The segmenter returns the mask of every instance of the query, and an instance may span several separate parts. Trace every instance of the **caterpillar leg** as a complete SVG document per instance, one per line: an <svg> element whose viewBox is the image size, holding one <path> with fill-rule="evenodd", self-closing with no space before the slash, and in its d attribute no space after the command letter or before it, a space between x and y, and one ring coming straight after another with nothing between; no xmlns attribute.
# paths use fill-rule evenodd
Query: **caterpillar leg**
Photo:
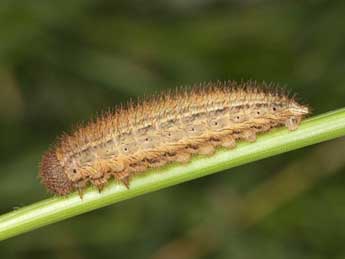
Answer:
<svg viewBox="0 0 345 259"><path fill-rule="evenodd" d="M130 175L129 171L127 170L121 172L115 173L115 179L119 181L125 185L127 189L129 189Z"/></svg>
<svg viewBox="0 0 345 259"><path fill-rule="evenodd" d="M222 138L221 141L221 145L226 148L232 149L236 147L236 141L234 137L232 136L226 136Z"/></svg>
<svg viewBox="0 0 345 259"><path fill-rule="evenodd" d="M242 133L241 134L241 138L242 138L247 141L251 142L255 142L256 140L256 131L254 130L247 130Z"/></svg>
<svg viewBox="0 0 345 259"><path fill-rule="evenodd" d="M100 193L103 189L107 182L107 179L103 177L96 179L92 179L90 180L93 185L95 185L99 192Z"/></svg>
<svg viewBox="0 0 345 259"><path fill-rule="evenodd" d="M137 173L135 172L140 172L145 171L148 167L148 163L146 161L142 161L134 164L130 164L129 166L129 170L132 172Z"/></svg>
<svg viewBox="0 0 345 259"><path fill-rule="evenodd" d="M149 162L149 167L154 168L160 167L163 166L168 163L168 159L163 157L158 159L157 159L153 161L150 164Z"/></svg>
<svg viewBox="0 0 345 259"><path fill-rule="evenodd" d="M201 145L198 149L198 153L201 155L210 155L214 154L215 150L215 147L213 145L209 144L208 145L204 144L206 145Z"/></svg>
<svg viewBox="0 0 345 259"><path fill-rule="evenodd" d="M111 161L111 164L110 162L109 166L111 170L111 171L115 172L119 172L124 170L125 168L125 163L122 161Z"/></svg>
<svg viewBox="0 0 345 259"><path fill-rule="evenodd" d="M193 154L197 154L198 152L199 146L197 145L192 145L190 144L186 146L184 151L187 153Z"/></svg>
<svg viewBox="0 0 345 259"><path fill-rule="evenodd" d="M297 129L301 121L301 117L295 117L293 116L289 118L285 121L285 126L287 127L289 131L293 131Z"/></svg>
<svg viewBox="0 0 345 259"><path fill-rule="evenodd" d="M84 180L78 181L78 182L74 184L74 189L77 190L81 200L82 199L83 199L84 190L87 185L88 181L86 179L82 179Z"/></svg>
<svg viewBox="0 0 345 259"><path fill-rule="evenodd" d="M219 138L211 138L210 140L209 138L209 143L215 147L222 145L222 140Z"/></svg>
<svg viewBox="0 0 345 259"><path fill-rule="evenodd" d="M177 153L175 157L175 161L182 163L186 163L190 161L191 157L191 154L190 153L182 152L181 153Z"/></svg>
<svg viewBox="0 0 345 259"><path fill-rule="evenodd" d="M84 195L83 190L82 188L78 188L77 191L78 189L78 194L79 194L81 201L83 198L83 193Z"/></svg>

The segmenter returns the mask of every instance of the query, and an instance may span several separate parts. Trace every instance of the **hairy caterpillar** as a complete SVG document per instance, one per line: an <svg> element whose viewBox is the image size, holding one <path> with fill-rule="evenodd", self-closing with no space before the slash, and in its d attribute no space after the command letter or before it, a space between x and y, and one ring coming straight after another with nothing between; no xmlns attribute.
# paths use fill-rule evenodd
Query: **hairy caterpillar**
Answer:
<svg viewBox="0 0 345 259"><path fill-rule="evenodd" d="M112 177L129 187L131 177L150 168L159 167L174 161L184 163L189 161L192 154L200 154L211 155L217 146L223 146L229 148L235 148L237 140L255 141L257 133L266 132L272 128L285 125L290 130L295 130L303 118L309 114L309 108L298 103L278 88L252 82L240 83L231 81L222 83L209 83L187 90L179 90L162 94L153 98L119 107L112 113L106 114L86 126L81 127L71 134L62 136L57 144L43 155L40 170L41 181L49 191L58 195L65 195L78 190L81 197L85 186L93 184L101 191L104 186Z"/></svg>

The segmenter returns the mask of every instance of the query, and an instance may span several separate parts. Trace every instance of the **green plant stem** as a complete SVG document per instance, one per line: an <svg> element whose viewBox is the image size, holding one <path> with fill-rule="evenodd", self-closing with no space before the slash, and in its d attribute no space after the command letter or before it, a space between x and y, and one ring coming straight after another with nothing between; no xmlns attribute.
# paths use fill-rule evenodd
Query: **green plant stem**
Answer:
<svg viewBox="0 0 345 259"><path fill-rule="evenodd" d="M100 193L92 187L85 192L82 201L76 192L66 197L53 197L16 210L0 216L0 241L53 223L127 199L194 179L227 169L261 159L303 147L332 139L345 135L345 108L338 110L305 120L301 125L298 130L290 132L284 128L275 130L271 132L259 136L255 143L240 143L235 149L231 150L219 149L214 155L209 157L201 156L194 157L190 163L184 164L173 164L159 169L153 170L140 176L134 177L130 185L130 189L126 189L123 185L112 182Z"/></svg>

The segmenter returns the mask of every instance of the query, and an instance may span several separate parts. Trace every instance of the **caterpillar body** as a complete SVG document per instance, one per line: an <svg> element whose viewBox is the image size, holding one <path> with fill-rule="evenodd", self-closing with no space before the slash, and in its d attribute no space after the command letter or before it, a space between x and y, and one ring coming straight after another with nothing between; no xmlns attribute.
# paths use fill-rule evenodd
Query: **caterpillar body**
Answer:
<svg viewBox="0 0 345 259"><path fill-rule="evenodd" d="M104 115L58 140L54 147L44 154L41 163L39 175L44 186L51 192L58 195L65 195L78 190L81 197L85 188L90 184L94 185L101 191L111 177L129 187L130 179L135 175L143 172L149 168L160 167L170 162L188 162L193 154L212 155L218 145L228 148L235 148L237 140L243 140L252 142L256 140L256 135L284 125L290 130L295 130L303 118L310 113L309 108L301 104L278 88L252 82L237 83L232 81L221 83L209 83L188 89L179 89L174 92L167 92L152 98L132 103L119 107L113 112Z"/></svg>

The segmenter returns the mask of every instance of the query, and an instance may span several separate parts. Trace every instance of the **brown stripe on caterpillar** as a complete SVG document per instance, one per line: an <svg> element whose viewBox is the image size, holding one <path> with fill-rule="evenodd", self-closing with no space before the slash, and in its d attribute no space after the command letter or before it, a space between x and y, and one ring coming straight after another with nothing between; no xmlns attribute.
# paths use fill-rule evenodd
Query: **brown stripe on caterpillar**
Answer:
<svg viewBox="0 0 345 259"><path fill-rule="evenodd" d="M289 130L295 130L303 118L311 112L308 107L299 103L279 88L253 82L247 82L237 83L229 80L228 82L209 83L193 87L189 89L179 89L174 92L164 93L154 97L119 107L113 112L104 115L85 126L79 128L72 133L60 138L54 148L50 149L42 158L40 173L41 181L49 191L58 195L65 195L78 190L81 196L83 190L90 184L94 185L101 191L110 178L114 178L129 187L130 179L136 174L143 172L148 168L159 167L174 161L184 163L188 162L193 154L200 154L211 155L217 146L223 146L229 148L235 148L237 140L255 141L257 133L266 132L273 128L286 125Z"/></svg>

